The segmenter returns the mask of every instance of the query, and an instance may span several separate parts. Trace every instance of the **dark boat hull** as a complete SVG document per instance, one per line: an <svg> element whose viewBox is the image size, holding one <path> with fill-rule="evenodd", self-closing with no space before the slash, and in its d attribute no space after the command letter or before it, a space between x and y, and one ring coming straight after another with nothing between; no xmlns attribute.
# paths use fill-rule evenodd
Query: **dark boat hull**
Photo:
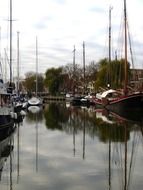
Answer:
<svg viewBox="0 0 143 190"><path fill-rule="evenodd" d="M12 119L8 116L0 116L0 141L4 139L6 137L10 135L14 128L14 120Z"/></svg>
<svg viewBox="0 0 143 190"><path fill-rule="evenodd" d="M5 128L13 125L14 124L14 120L12 119L10 115L0 115L0 129L3 128Z"/></svg>
<svg viewBox="0 0 143 190"><path fill-rule="evenodd" d="M87 107L91 105L91 102L87 99L82 98L84 97L75 97L70 101L71 105L76 106L86 106Z"/></svg>
<svg viewBox="0 0 143 190"><path fill-rule="evenodd" d="M19 113L22 109L22 104L18 105L15 105L14 107L14 111L15 113Z"/></svg>
<svg viewBox="0 0 143 190"><path fill-rule="evenodd" d="M81 106L81 101L82 97L78 96L80 97L73 97L70 102L72 104L70 105L77 106Z"/></svg>
<svg viewBox="0 0 143 190"><path fill-rule="evenodd" d="M129 111L134 111L132 112L143 110L143 93L135 93L137 94L133 94L126 96L120 97L119 99L112 101L107 101L107 103L108 104L104 105L107 109L117 113L125 113Z"/></svg>

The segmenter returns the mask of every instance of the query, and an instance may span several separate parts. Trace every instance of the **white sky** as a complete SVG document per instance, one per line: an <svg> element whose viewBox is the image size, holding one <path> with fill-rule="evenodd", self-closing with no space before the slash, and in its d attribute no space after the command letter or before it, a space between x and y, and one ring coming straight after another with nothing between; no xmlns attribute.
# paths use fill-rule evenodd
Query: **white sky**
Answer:
<svg viewBox="0 0 143 190"><path fill-rule="evenodd" d="M82 44L85 40L86 64L94 60L96 61L108 55L108 36L109 14L109 6L113 6L112 15L112 51L114 56L115 50L121 49L118 44L120 33L121 20L123 13L123 0L12 0L13 8L13 62L13 67L14 75L16 75L17 55L17 31L20 31L20 75L24 76L25 73L36 70L36 65L35 61L36 35L38 38L38 55L39 59L38 63L38 72L44 73L48 68L61 66L73 62L73 47L76 46L76 63L82 65ZM142 62L143 56L143 24L142 20L143 16L143 0L127 0L127 9L130 32L132 39L132 44L133 54L135 61L134 63L136 68L143 68ZM1 37L0 46L3 63L5 59L4 53L4 49L6 49L9 58L9 21L8 23L9 15L9 0L0 0L0 15Z"/></svg>

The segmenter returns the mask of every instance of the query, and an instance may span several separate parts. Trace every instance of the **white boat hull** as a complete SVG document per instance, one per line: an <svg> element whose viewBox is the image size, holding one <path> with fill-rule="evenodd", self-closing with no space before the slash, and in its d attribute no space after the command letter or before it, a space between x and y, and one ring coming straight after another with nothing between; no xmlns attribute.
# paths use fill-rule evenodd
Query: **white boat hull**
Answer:
<svg viewBox="0 0 143 190"><path fill-rule="evenodd" d="M28 100L28 105L31 106L37 106L42 104L42 100L41 99L36 97L32 97L32 98Z"/></svg>

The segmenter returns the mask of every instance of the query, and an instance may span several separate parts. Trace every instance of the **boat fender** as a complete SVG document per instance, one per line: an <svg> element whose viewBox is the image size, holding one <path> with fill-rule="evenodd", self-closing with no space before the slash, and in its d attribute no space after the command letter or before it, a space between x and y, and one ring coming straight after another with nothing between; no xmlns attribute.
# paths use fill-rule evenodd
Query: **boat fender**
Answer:
<svg viewBox="0 0 143 190"><path fill-rule="evenodd" d="M11 112L10 113L11 118L14 118L14 114L15 113Z"/></svg>
<svg viewBox="0 0 143 190"><path fill-rule="evenodd" d="M25 116L26 116L26 112L22 110L21 109L20 115Z"/></svg>
<svg viewBox="0 0 143 190"><path fill-rule="evenodd" d="M109 102L107 98L102 98L102 102L103 106L105 106L109 104Z"/></svg>
<svg viewBox="0 0 143 190"><path fill-rule="evenodd" d="M14 119L17 119L17 113L14 113Z"/></svg>

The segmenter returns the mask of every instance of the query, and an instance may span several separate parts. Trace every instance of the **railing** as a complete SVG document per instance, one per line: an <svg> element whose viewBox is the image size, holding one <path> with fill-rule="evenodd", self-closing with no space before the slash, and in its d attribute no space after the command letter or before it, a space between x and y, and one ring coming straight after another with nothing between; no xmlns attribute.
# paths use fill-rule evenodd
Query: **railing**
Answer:
<svg viewBox="0 0 143 190"><path fill-rule="evenodd" d="M46 102L57 101L65 101L66 100L65 96L55 96L47 95L49 96L45 96L43 97L45 104Z"/></svg>

